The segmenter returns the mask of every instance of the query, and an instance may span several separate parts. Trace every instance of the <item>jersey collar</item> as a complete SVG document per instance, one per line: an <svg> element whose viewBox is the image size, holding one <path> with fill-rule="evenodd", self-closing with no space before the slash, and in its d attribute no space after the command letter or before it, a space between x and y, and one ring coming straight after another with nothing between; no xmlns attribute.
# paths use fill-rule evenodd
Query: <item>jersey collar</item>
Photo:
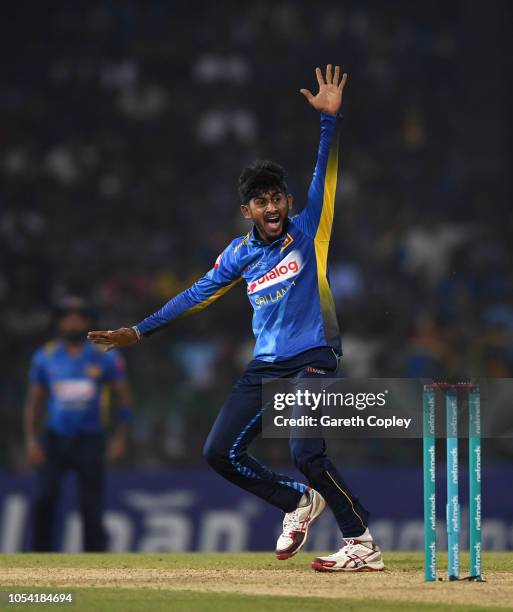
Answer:
<svg viewBox="0 0 513 612"><path fill-rule="evenodd" d="M68 349L65 342L60 338L57 339L60 349L67 357L74 359L80 359L84 357L88 352L88 348L89 344L87 341L83 343L81 352L73 355Z"/></svg>

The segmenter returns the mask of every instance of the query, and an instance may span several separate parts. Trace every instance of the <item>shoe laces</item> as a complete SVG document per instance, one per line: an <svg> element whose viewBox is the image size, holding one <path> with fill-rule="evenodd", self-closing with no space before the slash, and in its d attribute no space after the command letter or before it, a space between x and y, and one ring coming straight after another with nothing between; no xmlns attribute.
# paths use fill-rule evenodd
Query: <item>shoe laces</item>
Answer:
<svg viewBox="0 0 513 612"><path fill-rule="evenodd" d="M300 531L299 512L299 508L289 513L286 513L283 522L283 533L289 534L295 531Z"/></svg>
<svg viewBox="0 0 513 612"><path fill-rule="evenodd" d="M354 550L358 544L355 544L353 539L347 539L349 540L344 540L345 544L336 552L331 554L326 557L328 559L333 559L337 560L342 553L347 555L351 554Z"/></svg>
<svg viewBox="0 0 513 612"><path fill-rule="evenodd" d="M376 550L375 544L371 541L365 541L355 540L351 538L351 539L344 540L345 544L340 550L339 552L343 552L343 553L348 555L354 552L358 547L362 547L367 548L372 551Z"/></svg>
<svg viewBox="0 0 513 612"><path fill-rule="evenodd" d="M353 539L348 539L343 541L346 543L344 545L340 550L339 552L343 552L345 554L351 554L356 549L359 544L359 541L354 542L356 541Z"/></svg>
<svg viewBox="0 0 513 612"><path fill-rule="evenodd" d="M351 539L344 540L344 544L338 551L327 556L328 559L333 559L338 560L341 554L347 555L348 556L352 554L358 546L364 546L366 545L357 540Z"/></svg>

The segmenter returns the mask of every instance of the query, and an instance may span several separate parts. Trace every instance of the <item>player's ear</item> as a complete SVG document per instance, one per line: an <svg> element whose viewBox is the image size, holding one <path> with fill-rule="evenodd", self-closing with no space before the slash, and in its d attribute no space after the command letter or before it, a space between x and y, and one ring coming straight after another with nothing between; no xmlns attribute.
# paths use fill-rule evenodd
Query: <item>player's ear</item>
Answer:
<svg viewBox="0 0 513 612"><path fill-rule="evenodd" d="M251 217L251 213L249 207L250 206L246 204L242 204L240 208L242 214L245 219L249 220L253 217Z"/></svg>
<svg viewBox="0 0 513 612"><path fill-rule="evenodd" d="M291 208L292 210L294 199L291 193L287 194L288 209L290 212Z"/></svg>

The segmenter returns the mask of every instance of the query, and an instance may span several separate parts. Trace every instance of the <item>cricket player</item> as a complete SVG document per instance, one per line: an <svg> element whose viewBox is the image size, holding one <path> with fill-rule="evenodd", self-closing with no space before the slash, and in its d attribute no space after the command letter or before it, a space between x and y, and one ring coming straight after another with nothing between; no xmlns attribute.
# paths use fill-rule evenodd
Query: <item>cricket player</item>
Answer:
<svg viewBox="0 0 513 612"><path fill-rule="evenodd" d="M28 461L37 469L34 508L34 528L32 550L43 552L52 550L55 512L62 480L68 470L75 473L79 484L80 506L83 521L84 549L89 552L106 550L106 537L102 522L106 443L105 427L101 412L102 395L107 386L111 387L116 397L115 427L109 442L107 453L109 459L115 460L121 457L125 450L129 420L131 416L131 396L126 377L123 357L118 352L106 353L86 340L86 334L93 321L93 310L82 298L68 297L59 304L56 315L57 338L38 349L34 355L29 377L30 381L25 410L25 430ZM46 409L43 435L39 436L38 425Z"/></svg>
<svg viewBox="0 0 513 612"><path fill-rule="evenodd" d="M320 114L320 141L317 160L306 203L300 215L289 216L294 199L287 189L284 168L271 161L257 162L243 170L239 178L239 191L242 215L254 224L249 233L232 241L219 256L212 269L192 286L169 301L158 311L134 326L113 331L91 331L87 337L94 343L110 348L130 346L166 327L175 319L203 309L243 280L253 311L253 330L256 340L253 359L233 389L217 418L204 446L204 456L213 469L236 485L260 497L284 512L283 530L276 544L276 558L287 559L297 554L307 541L309 527L328 505L334 514L343 535L341 550L331 555L314 559L311 568L320 571L358 571L381 570L384 566L380 549L374 542L368 528L368 512L348 487L327 455L325 439L290 439L291 452L296 466L305 476L307 485L269 469L248 453L248 446L261 431L262 413L261 383L264 378L332 378L337 375L341 351L339 330L328 277L327 259L333 221L337 177L339 116L347 74L340 75L340 68L327 65L325 75L316 68L319 90L316 95L305 89L299 90Z"/></svg>

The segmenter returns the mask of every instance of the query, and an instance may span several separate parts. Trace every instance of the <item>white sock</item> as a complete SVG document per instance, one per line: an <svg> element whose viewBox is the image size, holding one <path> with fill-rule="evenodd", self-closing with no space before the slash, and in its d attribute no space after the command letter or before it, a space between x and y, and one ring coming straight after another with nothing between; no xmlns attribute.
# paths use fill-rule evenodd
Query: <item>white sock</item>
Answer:
<svg viewBox="0 0 513 612"><path fill-rule="evenodd" d="M304 493L300 499L298 505L298 507L305 507L310 504L310 495L308 491Z"/></svg>
<svg viewBox="0 0 513 612"><path fill-rule="evenodd" d="M355 539L357 539L363 543L371 542L374 540L373 539L368 527L367 527L364 533L359 536L356 536Z"/></svg>
<svg viewBox="0 0 513 612"><path fill-rule="evenodd" d="M365 544L373 542L373 538L368 527L366 529L361 535L348 537L343 536L344 540L356 539Z"/></svg>

